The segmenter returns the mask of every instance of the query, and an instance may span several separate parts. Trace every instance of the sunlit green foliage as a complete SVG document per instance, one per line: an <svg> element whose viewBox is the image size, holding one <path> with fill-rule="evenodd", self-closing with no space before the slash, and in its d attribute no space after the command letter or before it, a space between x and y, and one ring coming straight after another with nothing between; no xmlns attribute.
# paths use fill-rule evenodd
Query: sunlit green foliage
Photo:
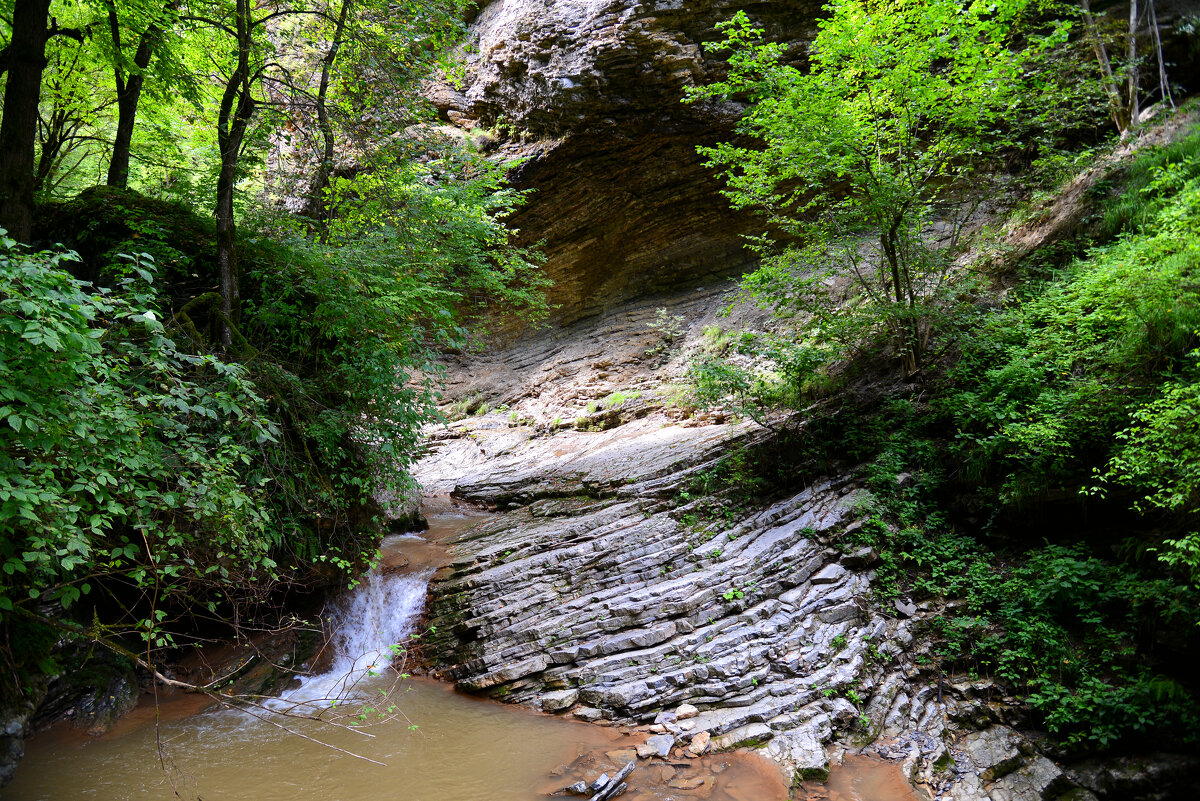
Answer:
<svg viewBox="0 0 1200 801"><path fill-rule="evenodd" d="M1018 303L981 318L950 377L961 387L938 402L954 420L961 454L971 475L1000 485L1002 499L1015 503L1055 488L1072 490L1089 483L1092 471L1112 455L1107 474L1114 481L1142 485L1150 494L1146 505L1175 510L1194 509L1194 479L1187 464L1198 430L1187 414L1198 369L1193 357L1200 321L1200 159L1192 152L1200 136L1193 135L1179 148L1146 154L1131 186L1108 206L1117 209L1127 233L1111 244L1099 247L1044 284L1028 288Z"/></svg>
<svg viewBox="0 0 1200 801"><path fill-rule="evenodd" d="M850 546L873 545L882 557L874 586L884 602L902 592L917 600L945 598L956 602L931 623L943 671L997 680L1028 701L1052 735L1071 748L1091 749L1131 744L1193 742L1200 717L1200 704L1187 683L1187 655L1200 636L1194 621L1200 598L1198 588L1164 574L1153 565L1116 557L1110 549L1081 542L1002 548L956 528L942 498L961 489L935 417L918 405L897 402L877 411L882 424L875 427L877 454L862 473L873 494L859 505L863 523L851 537Z"/></svg>
<svg viewBox="0 0 1200 801"><path fill-rule="evenodd" d="M753 143L726 143L700 150L726 179L734 207L763 210L771 223L796 242L780 249L766 236L752 242L766 260L743 283L744 292L765 306L802 318L796 340L833 351L826 356L847 355L884 334L910 373L923 364L962 230L998 173L996 160L1008 148L1028 146L1033 135L1050 127L1057 91L1048 56L1065 41L1068 25L1042 20L1043 4L1021 0L998 2L906 2L882 4L863 0L840 0L827 4L804 69L786 64L784 46L764 41L743 12L720 26L727 38L716 49L730 53L727 79L690 91L689 101L746 96L752 104L737 126ZM833 275L851 279L857 299L849 303L829 289Z"/></svg>
<svg viewBox="0 0 1200 801"><path fill-rule="evenodd" d="M0 381L0 633L15 643L39 621L61 628L89 625L87 638L116 647L157 648L193 635L197 622L268 621L289 587L308 592L352 579L373 557L381 528L376 497L411 489L406 469L420 453L422 426L436 418L437 356L448 348L469 348L487 326L506 318L536 319L546 311L536 253L511 246L505 219L524 199L504 186L504 168L484 162L464 144L415 134L429 111L415 89L463 31L461 0L317 2L249 6L212 0L164 4L134 0L52 3L51 17L71 34L50 36L42 84L36 241L61 244L37 254L4 240ZM232 168L233 199L215 228L209 216L218 193L217 111L231 78L250 115ZM133 139L129 190L101 187L115 139L118 86L135 74L144 80ZM319 192L311 187L325 133L335 146L330 177ZM318 131L316 89L326 70L328 125ZM32 652L9 658L4 676L27 676ZM233 264L240 294L218 285L218 264ZM310 203L303 217L278 212L281 201ZM0 13L0 43L11 30L11 1L7 20ZM134 63L142 44L150 48L146 67ZM239 55L247 52L250 70L237 77ZM331 213L313 214L315 196Z"/></svg>
<svg viewBox="0 0 1200 801"><path fill-rule="evenodd" d="M121 625L99 618L97 637L138 631L156 646L178 641L189 626L179 618L249 615L279 587L328 582L326 564L357 571L373 555L379 528L371 516L376 492L408 488L406 468L420 451L420 426L435 418L436 358L446 347L467 348L479 315L494 308L533 318L545 309L537 289L543 281L523 251L508 247L502 218L521 198L503 191L496 170L432 176L430 165L396 171L390 187L404 197L373 229L349 216L326 243L305 238L284 220L242 244L247 305L232 349L220 356L213 335L215 293L204 288L213 253L212 225L185 208L99 187L47 212L46 225L76 242L82 254L27 254L6 244L0 418L0 527L0 621L23 611L38 613L47 597L69 606L90 591L128 608ZM66 270L93 278L84 284Z"/></svg>

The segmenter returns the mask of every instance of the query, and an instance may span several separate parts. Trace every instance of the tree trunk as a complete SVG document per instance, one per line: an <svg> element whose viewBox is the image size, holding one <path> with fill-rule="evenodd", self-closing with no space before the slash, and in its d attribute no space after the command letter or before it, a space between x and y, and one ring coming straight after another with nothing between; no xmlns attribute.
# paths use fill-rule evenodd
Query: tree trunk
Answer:
<svg viewBox="0 0 1200 801"><path fill-rule="evenodd" d="M222 150L222 162L217 186L216 224L218 267L221 302L221 318L218 325L220 344L227 348L232 345L232 329L240 304L240 293L238 269L236 254L236 229L233 206L233 198L237 164L236 156L231 159L226 158L225 150Z"/></svg>
<svg viewBox="0 0 1200 801"><path fill-rule="evenodd" d="M1102 74L1101 82L1109 103L1111 117L1119 132L1123 135L1129 127L1126 105L1122 100L1118 82L1114 73L1108 54L1091 10L1089 0L1080 0L1080 5L1083 15L1085 29Z"/></svg>
<svg viewBox="0 0 1200 801"><path fill-rule="evenodd" d="M914 374L920 365L921 355L920 336L916 324L914 311L906 302L906 295L912 295L902 279L901 255L897 232L899 223L894 223L891 228L884 231L881 235L881 245L887 260L893 286L894 306L894 314L901 316L897 344L900 350L902 366L908 376Z"/></svg>
<svg viewBox="0 0 1200 801"><path fill-rule="evenodd" d="M1129 118L1129 130L1136 128L1139 122L1140 115L1138 53L1137 43L1138 21L1138 0L1130 0L1130 7L1127 51L1127 68L1128 74L1127 83Z"/></svg>
<svg viewBox="0 0 1200 801"><path fill-rule="evenodd" d="M35 172L34 185L34 195L40 195L46 188L47 183L55 171L62 150L69 136L68 127L70 121L67 112L56 108L51 114L49 122L45 125L45 132Z"/></svg>
<svg viewBox="0 0 1200 801"><path fill-rule="evenodd" d="M1156 12L1154 0L1148 2L1149 24L1156 52L1159 76L1160 92L1162 101L1168 103L1172 109L1176 108L1170 89L1165 63L1161 38Z"/></svg>
<svg viewBox="0 0 1200 801"><path fill-rule="evenodd" d="M45 46L49 36L48 19L50 0L16 0L12 21L12 36L8 51L8 73L3 102L3 116L0 122L0 225L16 240L29 243L32 233L35 174L35 154L42 73L46 63Z"/></svg>
<svg viewBox="0 0 1200 801"><path fill-rule="evenodd" d="M309 215L323 224L331 217L326 195L332 174L335 152L335 142L327 106L327 95L331 74L341 45L352 0L344 0L335 27L330 48L322 62L322 72L316 102L318 125L323 141L323 151L321 161L310 187L307 206Z"/></svg>
<svg viewBox="0 0 1200 801"><path fill-rule="evenodd" d="M107 178L108 186L127 188L132 137L134 129L137 109L144 84L144 72L149 64L152 53L152 46L159 33L156 26L150 25L140 38L133 60L134 71L126 78L120 63L121 41L119 24L114 5L109 4L109 23L115 53L114 72L118 112L118 120Z"/></svg>
<svg viewBox="0 0 1200 801"><path fill-rule="evenodd" d="M233 203L239 158L244 137L256 107L252 94L250 67L251 38L253 34L250 0L237 0L236 11L238 62L225 87L218 119L218 142L221 164L217 185L216 217L218 268L221 299L220 344L227 348L233 343L232 330L240 315L239 274L236 253L236 230Z"/></svg>

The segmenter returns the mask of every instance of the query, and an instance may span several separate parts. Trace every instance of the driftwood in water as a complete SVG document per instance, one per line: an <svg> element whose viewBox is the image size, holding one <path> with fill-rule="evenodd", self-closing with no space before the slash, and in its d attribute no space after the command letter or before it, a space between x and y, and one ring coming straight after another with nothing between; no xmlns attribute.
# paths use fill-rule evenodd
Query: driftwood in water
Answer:
<svg viewBox="0 0 1200 801"><path fill-rule="evenodd" d="M592 797L592 801L606 801L619 795L625 790L627 786L623 780L636 768L636 761L631 760L626 766L619 771L608 783L607 785L598 791Z"/></svg>
<svg viewBox="0 0 1200 801"><path fill-rule="evenodd" d="M580 781L566 787L551 795L558 796L567 794L583 796L584 795L591 795L591 801L609 801L624 793L628 789L628 785L624 781L632 772L636 766L636 759L626 764L615 776L610 779L607 774L603 774L590 784Z"/></svg>

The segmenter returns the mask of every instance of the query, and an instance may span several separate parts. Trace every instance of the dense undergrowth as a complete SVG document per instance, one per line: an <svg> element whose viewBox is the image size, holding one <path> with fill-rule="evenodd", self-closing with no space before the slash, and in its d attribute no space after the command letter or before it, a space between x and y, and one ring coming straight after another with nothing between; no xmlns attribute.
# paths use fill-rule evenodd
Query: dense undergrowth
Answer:
<svg viewBox="0 0 1200 801"><path fill-rule="evenodd" d="M466 174L444 164L440 181L417 167L391 180L386 214L372 208L370 225L344 214L345 229L318 242L277 218L241 241L242 305L231 346L220 347L220 296L215 292L214 225L183 206L112 188L94 188L40 213L42 252L0 242L0 624L8 663L2 672L6 695L71 666L55 664L56 642L65 631L149 664L158 662L158 649L178 647L239 625L266 626L284 616L287 595L350 582L374 556L381 528L376 492L404 493L409 481L404 468L418 455L420 426L435 417L436 354L468 343L470 327L498 300L510 314L538 315L542 281L527 253L509 247L502 218L521 198L501 188L502 173L474 167Z"/></svg>
<svg viewBox="0 0 1200 801"><path fill-rule="evenodd" d="M844 544L875 547L882 559L877 586L882 601L904 594L916 600L951 601L930 628L942 670L998 680L1026 701L1047 731L1066 748L1176 747L1196 743L1200 714L1193 664L1200 650L1200 546L1200 144L1195 129L1174 145L1142 151L1129 166L1093 191L1094 215L1069 248L1082 255L1053 270L1034 269L1001 307L983 301L955 309L956 345L935 376L881 390L878 381L853 384L854 365L844 375L845 384L802 414L803 424L760 452L738 455L695 489L721 495L716 514L773 486L786 488L798 473L857 465L872 498L859 508L864 524ZM811 394L779 391L777 373L763 382L758 403ZM752 385L739 402L756 402ZM1026 264L1053 262L1035 253Z"/></svg>

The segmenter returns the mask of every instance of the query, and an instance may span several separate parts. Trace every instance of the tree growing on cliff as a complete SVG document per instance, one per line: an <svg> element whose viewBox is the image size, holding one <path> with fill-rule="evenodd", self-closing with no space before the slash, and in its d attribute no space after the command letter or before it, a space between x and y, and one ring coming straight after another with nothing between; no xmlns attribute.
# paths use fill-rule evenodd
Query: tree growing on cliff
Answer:
<svg viewBox="0 0 1200 801"><path fill-rule="evenodd" d="M768 236L750 240L764 257L761 267L744 280L745 294L787 316L807 316L799 340L841 357L883 333L910 375L926 361L936 313L966 226L996 178L1000 156L1048 116L1053 81L1047 68L1051 54L1067 39L1068 23L1034 25L1045 4L1032 0L964 3L953 1L883 3L869 0L834 0L809 50L807 70L786 63L783 46L765 41L744 13L719 26L727 38L715 47L730 54L727 79L689 91L688 101L747 98L751 103L737 130L752 141L699 148L711 166L721 168L733 207L760 209L791 244L779 248ZM849 274L859 296L846 304L830 298L827 278Z"/></svg>

